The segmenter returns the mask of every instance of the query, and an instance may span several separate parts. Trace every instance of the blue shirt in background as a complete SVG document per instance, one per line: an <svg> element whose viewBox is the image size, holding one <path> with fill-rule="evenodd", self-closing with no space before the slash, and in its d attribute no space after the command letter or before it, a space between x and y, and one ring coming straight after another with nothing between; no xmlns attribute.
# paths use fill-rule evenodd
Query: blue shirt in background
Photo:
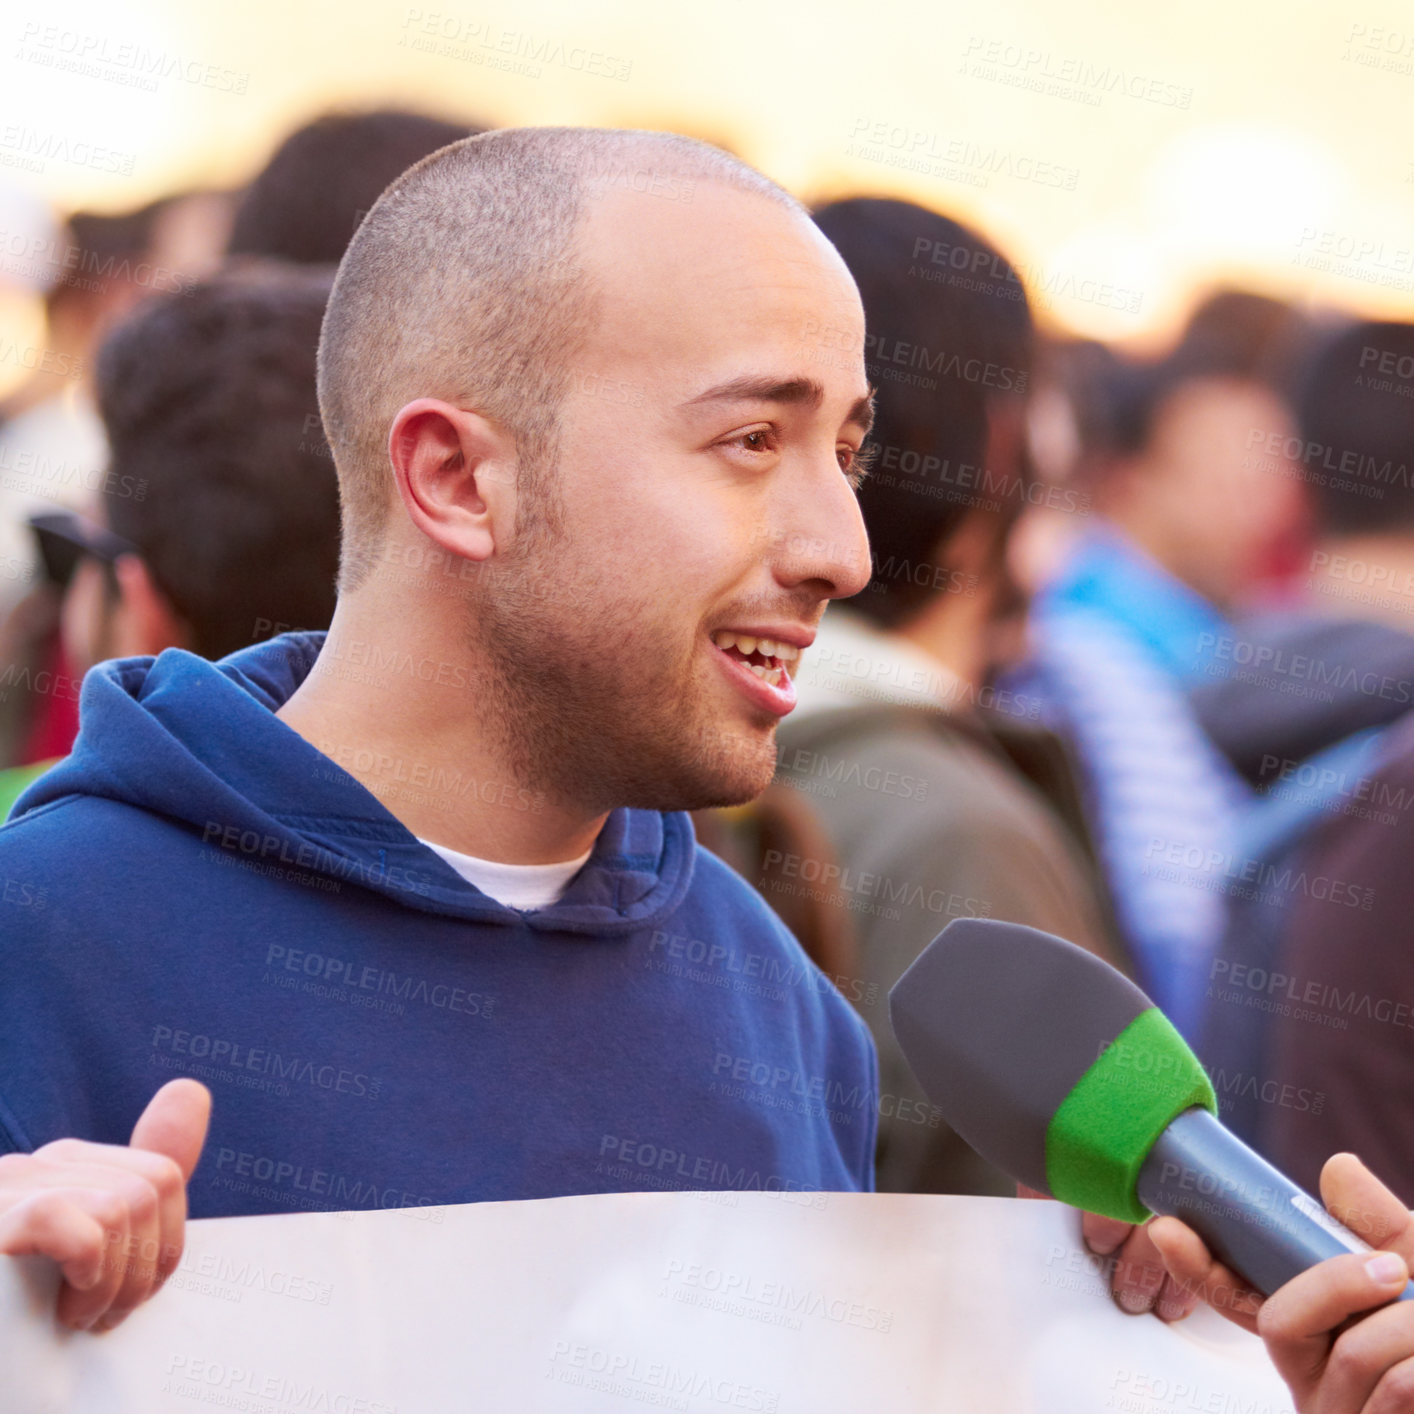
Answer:
<svg viewBox="0 0 1414 1414"><path fill-rule="evenodd" d="M1231 631L1228 621L1211 602L1170 573L1130 540L1112 527L1096 526L1079 541L1058 577L1037 597L1036 609L1041 614L1089 611L1122 632L1161 669L1187 687L1205 680L1221 636Z"/></svg>
<svg viewBox="0 0 1414 1414"><path fill-rule="evenodd" d="M1087 807L1117 915L1146 991L1190 1041L1201 1027L1212 961L1224 926L1237 827L1251 794L1202 728L1188 697L1188 687L1205 678L1227 623L1214 608L1110 527L1096 527L1077 544L1065 568L1032 605L1030 661L1006 685L1043 701L1048 723L1070 741L1079 759Z"/></svg>

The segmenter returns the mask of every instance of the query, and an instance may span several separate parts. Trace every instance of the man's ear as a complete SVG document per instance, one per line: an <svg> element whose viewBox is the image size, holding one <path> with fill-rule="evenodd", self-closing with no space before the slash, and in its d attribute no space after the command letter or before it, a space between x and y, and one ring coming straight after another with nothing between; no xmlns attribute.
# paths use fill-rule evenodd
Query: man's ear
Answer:
<svg viewBox="0 0 1414 1414"><path fill-rule="evenodd" d="M461 559L484 560L509 541L515 527L516 442L513 435L489 418L442 401L424 397L402 407L389 430L389 455L403 507L416 528L439 546Z"/></svg>
<svg viewBox="0 0 1414 1414"><path fill-rule="evenodd" d="M145 561L137 554L123 554L113 562L113 573L118 589L118 599L112 614L111 652L117 657L155 655L167 648L190 646L192 634L155 582Z"/></svg>

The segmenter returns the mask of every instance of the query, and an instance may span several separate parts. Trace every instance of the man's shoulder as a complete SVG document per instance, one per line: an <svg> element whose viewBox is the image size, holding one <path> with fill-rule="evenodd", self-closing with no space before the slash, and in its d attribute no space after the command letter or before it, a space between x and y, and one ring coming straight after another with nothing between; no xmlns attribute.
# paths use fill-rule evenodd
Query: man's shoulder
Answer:
<svg viewBox="0 0 1414 1414"><path fill-rule="evenodd" d="M749 936L754 943L792 953L804 954L796 938L753 885L729 864L698 841L695 846L692 884L680 910L687 910L688 916L699 918L714 931L726 931L738 937Z"/></svg>
<svg viewBox="0 0 1414 1414"><path fill-rule="evenodd" d="M689 962L693 960L692 943L701 942L701 958L731 976L749 998L793 999L797 1011L812 1013L837 1035L846 1034L862 1049L872 1053L873 1043L867 1026L830 977L811 959L797 938L762 895L730 865L698 843L692 888L682 910L663 926L679 932L665 934Z"/></svg>
<svg viewBox="0 0 1414 1414"><path fill-rule="evenodd" d="M11 852L19 850L41 851L59 841L68 840L78 842L90 834L109 830L120 821L127 827L139 826L139 822L151 821L160 825L158 817L140 807L110 797L75 792L57 797L0 823L0 850Z"/></svg>
<svg viewBox="0 0 1414 1414"><path fill-rule="evenodd" d="M99 796L75 794L54 799L0 825L0 881L12 881L32 889L65 888L70 903L76 901L76 894L99 885L117 885L141 858L147 867L161 868L160 855L169 855L181 837L190 837L190 831L172 821L121 801Z"/></svg>

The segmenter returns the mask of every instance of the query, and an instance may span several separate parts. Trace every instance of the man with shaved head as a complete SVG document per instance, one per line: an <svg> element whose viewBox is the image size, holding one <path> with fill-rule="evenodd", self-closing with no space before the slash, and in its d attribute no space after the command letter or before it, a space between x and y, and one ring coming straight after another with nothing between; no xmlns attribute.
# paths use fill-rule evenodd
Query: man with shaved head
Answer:
<svg viewBox="0 0 1414 1414"><path fill-rule="evenodd" d="M212 664L181 650L101 664L86 679L74 755L31 787L0 834L0 1251L44 1251L64 1264L60 1317L78 1327L113 1325L172 1270L186 1205L195 1216L396 1206L428 1209L468 1201L659 1189L859 1190L873 1186L875 1056L866 1030L757 893L695 842L688 811L753 798L774 774L776 725L794 703L790 676L829 599L859 592L870 572L853 464L869 425L861 307L847 269L795 200L730 155L671 135L545 129L497 132L444 147L396 180L363 222L339 271L319 346L319 402L341 485L342 545L338 607L327 635L299 627Z"/></svg>
<svg viewBox="0 0 1414 1414"><path fill-rule="evenodd" d="M388 748L390 727L425 743L430 729L456 753L546 795L545 815L511 822L443 800L401 817L417 832L491 858L508 830L526 837L528 864L582 855L615 805L668 812L750 800L773 775L775 725L793 703L788 674L830 598L857 592L869 576L867 546L849 475L870 416L861 352L822 358L816 329L862 338L862 313L850 275L792 197L729 155L684 137L627 132L527 129L461 142L415 166L381 198L349 247L331 299L320 356L320 406L339 470L344 523L340 605L320 662L279 716L311 740L337 727ZM417 727L386 709L386 694L348 689L347 645L364 641L415 646L474 675L475 690L432 693ZM439 553L455 569L455 595L406 574L410 558ZM722 630L763 641L745 655L713 646Z"/></svg>

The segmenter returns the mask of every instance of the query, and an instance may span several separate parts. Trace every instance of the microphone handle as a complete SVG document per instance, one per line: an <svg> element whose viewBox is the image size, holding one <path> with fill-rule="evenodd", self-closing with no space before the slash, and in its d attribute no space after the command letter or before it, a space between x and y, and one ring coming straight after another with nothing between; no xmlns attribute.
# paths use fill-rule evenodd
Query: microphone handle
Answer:
<svg viewBox="0 0 1414 1414"><path fill-rule="evenodd" d="M1374 1249L1327 1213L1324 1207L1229 1131L1207 1109L1192 1108L1179 1115L1161 1135L1142 1166L1136 1186L1137 1198L1154 1213L1178 1217L1202 1237L1211 1252L1266 1296L1297 1275L1331 1256ZM1413 1279L1397 1299L1414 1300Z"/></svg>

